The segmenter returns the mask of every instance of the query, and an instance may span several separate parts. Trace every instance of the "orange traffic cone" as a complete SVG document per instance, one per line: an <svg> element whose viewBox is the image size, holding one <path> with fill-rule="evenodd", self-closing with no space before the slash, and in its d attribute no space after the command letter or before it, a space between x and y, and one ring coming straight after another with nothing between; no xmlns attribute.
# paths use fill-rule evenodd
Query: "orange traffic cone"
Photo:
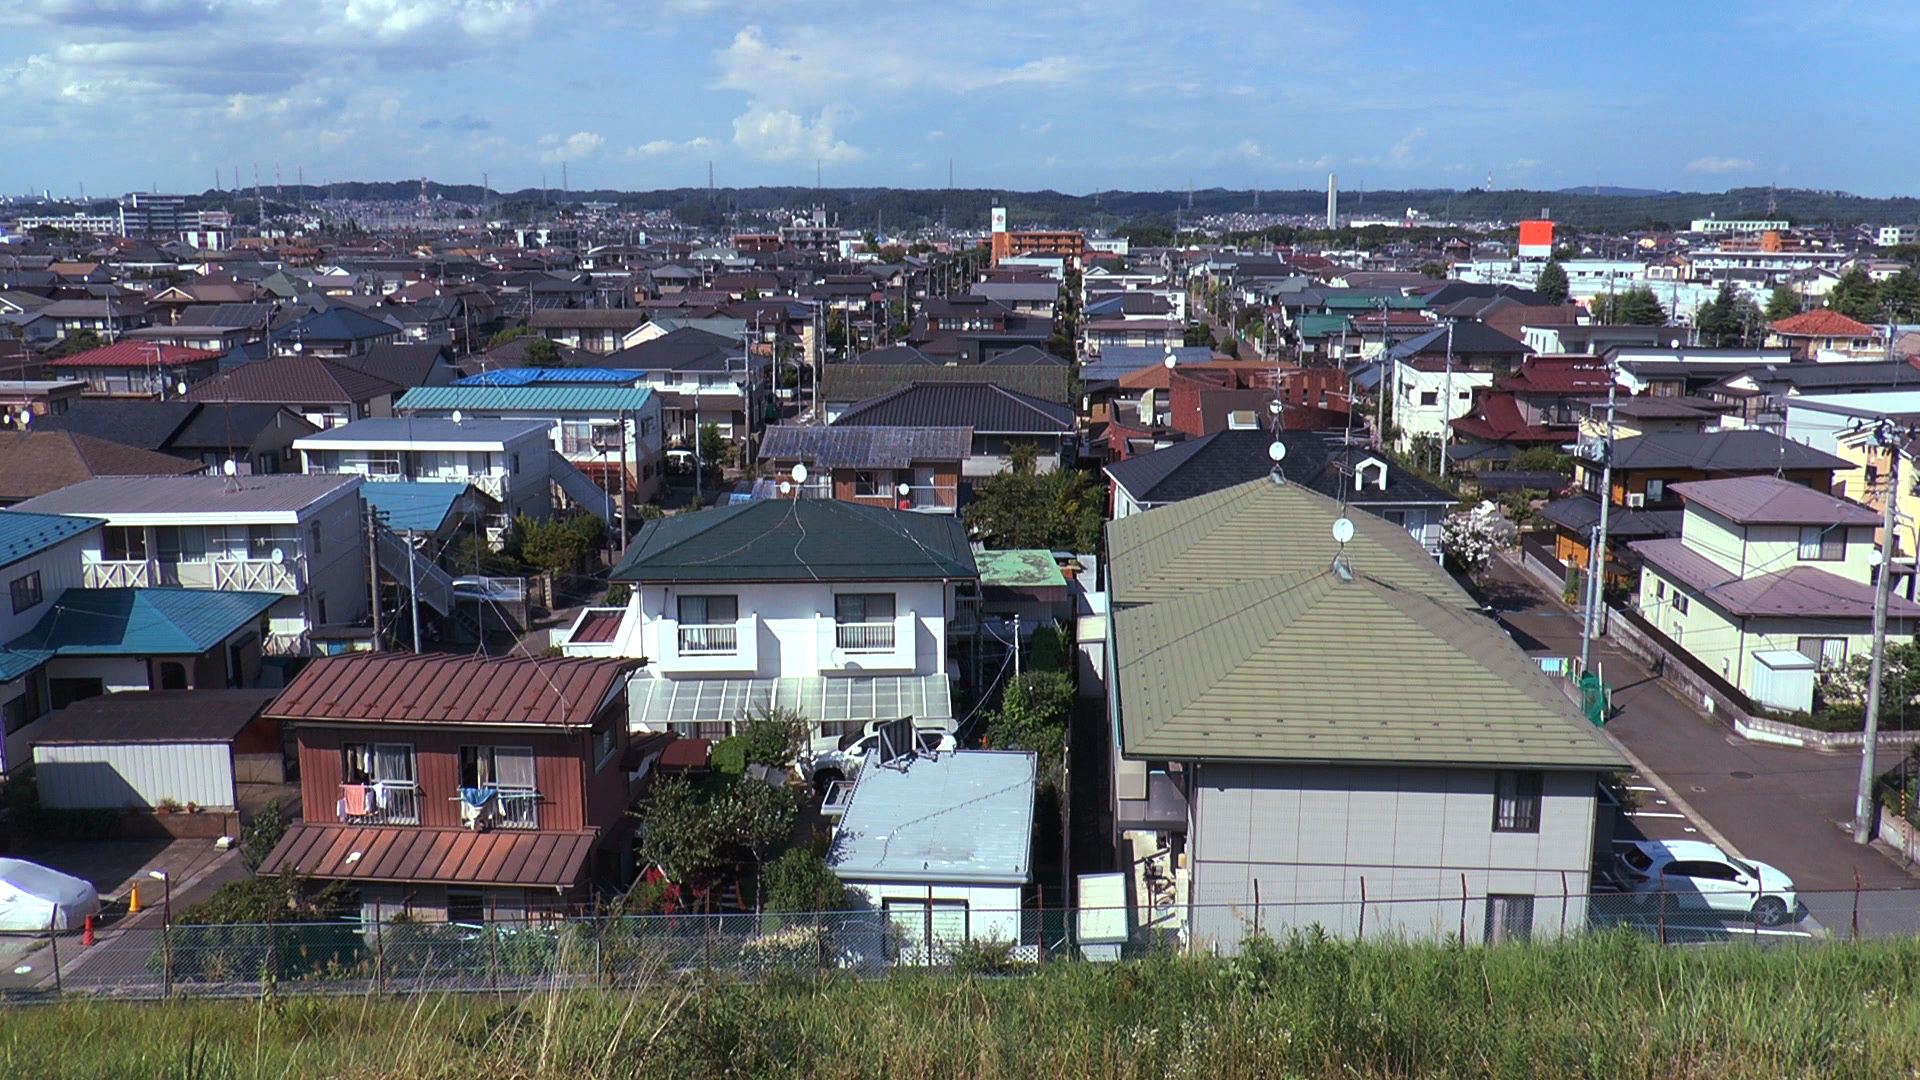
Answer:
<svg viewBox="0 0 1920 1080"><path fill-rule="evenodd" d="M94 915L89 915L85 917L82 941L82 946L92 946L95 940L94 925Z"/></svg>
<svg viewBox="0 0 1920 1080"><path fill-rule="evenodd" d="M131 886L128 901L128 915L140 913L141 908L141 904L138 884L136 883Z"/></svg>

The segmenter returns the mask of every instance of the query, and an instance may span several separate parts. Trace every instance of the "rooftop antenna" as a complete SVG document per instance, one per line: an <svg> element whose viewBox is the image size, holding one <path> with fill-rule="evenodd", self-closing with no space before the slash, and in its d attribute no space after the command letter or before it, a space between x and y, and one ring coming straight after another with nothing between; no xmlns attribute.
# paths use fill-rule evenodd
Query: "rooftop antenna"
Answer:
<svg viewBox="0 0 1920 1080"><path fill-rule="evenodd" d="M1343 516L1336 519L1332 524L1332 536L1339 546L1329 568L1340 581L1350 583L1355 579L1345 553L1346 544L1355 536L1355 526L1350 518Z"/></svg>
<svg viewBox="0 0 1920 1080"><path fill-rule="evenodd" d="M253 166L257 216L259 230L264 235L266 220L263 194L261 189L259 168L257 162Z"/></svg>
<svg viewBox="0 0 1920 1080"><path fill-rule="evenodd" d="M279 164L275 163L274 168L274 172L276 196L276 200L284 203L284 198L282 182L281 171Z"/></svg>

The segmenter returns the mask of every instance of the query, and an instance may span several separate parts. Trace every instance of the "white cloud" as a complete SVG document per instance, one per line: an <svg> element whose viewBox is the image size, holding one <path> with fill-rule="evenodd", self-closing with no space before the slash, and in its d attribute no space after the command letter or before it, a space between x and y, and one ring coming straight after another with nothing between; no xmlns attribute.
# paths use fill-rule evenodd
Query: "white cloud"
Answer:
<svg viewBox="0 0 1920 1080"><path fill-rule="evenodd" d="M1754 166L1753 160L1727 156L1704 156L1687 163L1686 170L1691 173L1718 174L1751 170Z"/></svg>
<svg viewBox="0 0 1920 1080"><path fill-rule="evenodd" d="M832 163L854 160L862 156L862 150L836 137L837 110L829 108L808 119L790 110L774 109L756 103L745 113L734 120L734 146L761 160L784 162L815 160Z"/></svg>
<svg viewBox="0 0 1920 1080"><path fill-rule="evenodd" d="M859 33L836 33L809 26L783 30L774 43L757 24L739 29L730 44L716 54L718 88L746 92L758 100L783 104L824 105L875 92L890 93L917 90L952 93L969 93L1001 87L1063 85L1085 77L1089 69L1086 61L1067 55L1044 56L1009 68L956 57L954 44L968 40L965 36L938 38L895 37L879 43ZM981 38L979 51L988 53L989 38Z"/></svg>
<svg viewBox="0 0 1920 1080"><path fill-rule="evenodd" d="M630 159L652 158L684 153L707 151L718 145L713 140L703 135L686 141L678 141L663 139L655 139L630 148L625 152L625 156Z"/></svg>
<svg viewBox="0 0 1920 1080"><path fill-rule="evenodd" d="M540 159L547 162L576 161L589 157L604 144L604 138L596 132L582 131L565 136L551 135L543 136L539 142L541 148Z"/></svg>
<svg viewBox="0 0 1920 1080"><path fill-rule="evenodd" d="M1418 127L1409 132L1394 144L1389 153L1390 158L1396 165L1404 165L1410 161L1417 142L1426 136L1428 130L1423 127Z"/></svg>
<svg viewBox="0 0 1920 1080"><path fill-rule="evenodd" d="M1241 140L1235 151L1240 157L1250 161L1259 160L1263 155L1263 150L1259 143L1250 138Z"/></svg>

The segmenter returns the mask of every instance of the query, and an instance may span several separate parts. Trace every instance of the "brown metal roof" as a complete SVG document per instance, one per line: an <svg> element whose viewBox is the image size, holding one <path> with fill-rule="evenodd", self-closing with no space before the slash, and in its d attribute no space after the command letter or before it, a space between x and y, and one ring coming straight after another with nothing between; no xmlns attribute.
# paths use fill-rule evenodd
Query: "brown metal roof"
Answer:
<svg viewBox="0 0 1920 1080"><path fill-rule="evenodd" d="M581 881L596 834L588 832L476 832L460 829L433 829L300 824L292 826L258 871L268 877L291 872L322 879L354 881L383 881L566 888Z"/></svg>
<svg viewBox="0 0 1920 1080"><path fill-rule="evenodd" d="M1746 617L1870 618L1874 606L1873 586L1811 566L1795 565L1784 570L1743 578L1686 545L1682 537L1635 541L1628 546L1664 575L1734 615ZM1920 618L1920 606L1897 595L1888 597L1888 614L1895 619Z"/></svg>
<svg viewBox="0 0 1920 1080"><path fill-rule="evenodd" d="M1774 476L1745 476L1674 484L1669 487L1687 502L1713 511L1735 522L1745 524L1854 525L1878 525L1881 515L1861 505Z"/></svg>
<svg viewBox="0 0 1920 1080"><path fill-rule="evenodd" d="M625 685L627 673L639 665L636 660L587 658L516 659L398 653L318 658L308 664L266 712L278 719L387 723L540 724L562 726L588 726L604 704Z"/></svg>
<svg viewBox="0 0 1920 1080"><path fill-rule="evenodd" d="M244 689L133 691L104 695L71 704L53 717L36 741L40 744L229 743L257 718L275 694L270 690Z"/></svg>
<svg viewBox="0 0 1920 1080"><path fill-rule="evenodd" d="M582 621L570 640L576 643L600 643L613 641L626 616L625 609L591 610Z"/></svg>

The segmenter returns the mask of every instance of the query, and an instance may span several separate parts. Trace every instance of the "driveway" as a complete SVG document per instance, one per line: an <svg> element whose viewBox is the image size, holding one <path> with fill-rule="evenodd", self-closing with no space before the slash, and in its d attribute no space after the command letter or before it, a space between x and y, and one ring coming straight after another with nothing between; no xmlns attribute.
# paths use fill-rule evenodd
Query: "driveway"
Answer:
<svg viewBox="0 0 1920 1080"><path fill-rule="evenodd" d="M1635 660L1602 641L1595 644L1595 663L1612 691L1616 713L1606 727L1651 774L1633 781L1642 814L1630 820L1652 838L1707 838L1749 859L1771 863L1793 878L1809 911L1836 935L1851 933L1856 875L1861 890L1909 890L1900 895L1861 896L1861 932L1920 931L1920 883L1888 848L1856 846L1849 835L1859 760L1856 756L1747 743L1673 694ZM1483 593L1501 622L1529 653L1578 657L1580 617L1524 571L1503 560L1496 560ZM1701 837L1683 832L1698 819Z"/></svg>

